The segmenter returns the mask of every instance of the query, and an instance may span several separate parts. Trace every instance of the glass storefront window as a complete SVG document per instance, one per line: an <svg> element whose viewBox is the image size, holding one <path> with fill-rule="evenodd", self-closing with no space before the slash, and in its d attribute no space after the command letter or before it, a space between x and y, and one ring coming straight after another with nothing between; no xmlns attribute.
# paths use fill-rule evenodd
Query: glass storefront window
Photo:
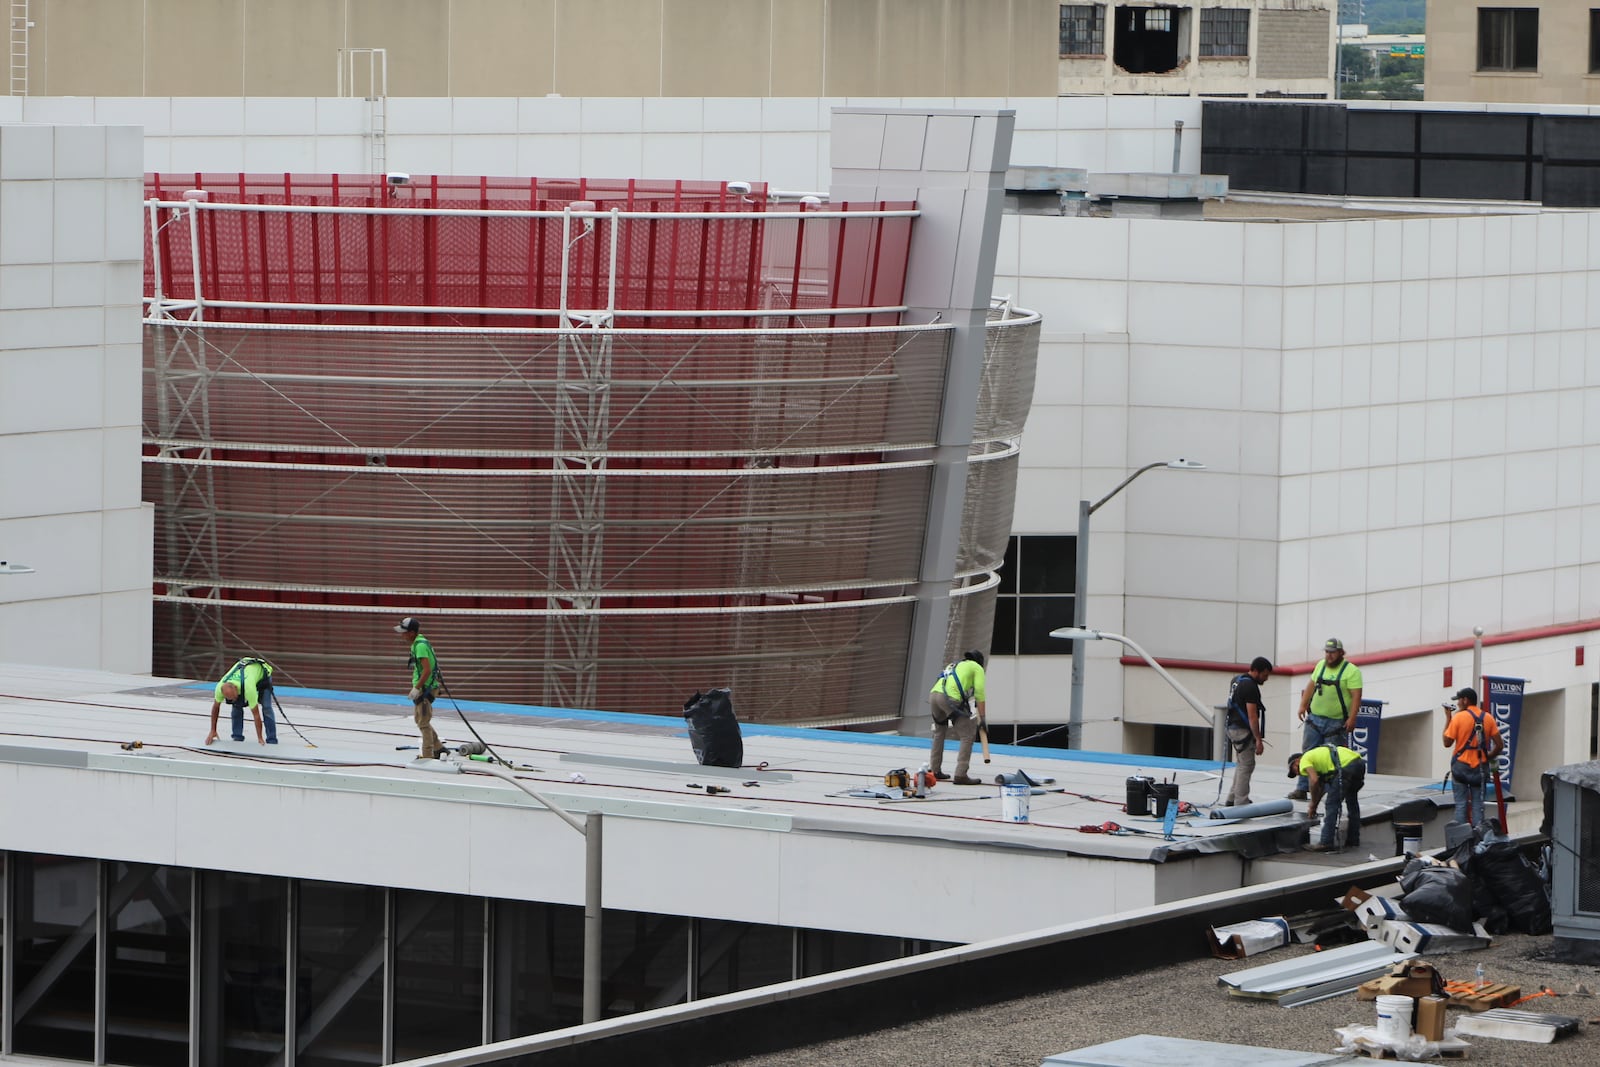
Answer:
<svg viewBox="0 0 1600 1067"><path fill-rule="evenodd" d="M138 1067L183 1067L188 1063L191 908L193 875L190 869L108 861L110 876L108 891L107 1014L106 1055L110 1062Z"/></svg>
<svg viewBox="0 0 1600 1067"><path fill-rule="evenodd" d="M483 1042L482 1019L484 928L485 907L483 899L404 890L395 892L394 1059L405 1060L476 1046Z"/></svg>
<svg viewBox="0 0 1600 1067"><path fill-rule="evenodd" d="M495 903L493 1038L498 1041L576 1025L582 1023L583 909L577 906L502 900Z"/></svg>
<svg viewBox="0 0 1600 1067"><path fill-rule="evenodd" d="M604 913L601 1018L623 1015L688 1001L687 970L690 918L610 910Z"/></svg>
<svg viewBox="0 0 1600 1067"><path fill-rule="evenodd" d="M200 973L200 1062L235 1067L255 1067L281 1061L284 1053L285 1007L285 971L288 879L232 872L205 872L202 881L202 955Z"/></svg>
<svg viewBox="0 0 1600 1067"><path fill-rule="evenodd" d="M793 978L794 932L791 928L701 918L697 923L699 934L698 999L788 981Z"/></svg>
<svg viewBox="0 0 1600 1067"><path fill-rule="evenodd" d="M13 991L14 1049L17 1053L81 1060L94 1058L96 904L98 893L98 865L95 860L19 853L13 855L12 873L15 880L15 985Z"/></svg>
<svg viewBox="0 0 1600 1067"><path fill-rule="evenodd" d="M383 970L385 947L385 891L376 887L307 880L298 885L296 991L298 1067L339 1067L350 1064L378 1064L382 1062Z"/></svg>

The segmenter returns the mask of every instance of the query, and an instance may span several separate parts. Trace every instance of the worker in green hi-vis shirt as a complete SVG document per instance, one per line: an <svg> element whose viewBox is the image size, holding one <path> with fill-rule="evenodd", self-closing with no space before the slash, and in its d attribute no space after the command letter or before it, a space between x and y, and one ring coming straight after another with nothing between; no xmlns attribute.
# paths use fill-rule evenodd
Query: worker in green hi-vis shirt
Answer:
<svg viewBox="0 0 1600 1067"><path fill-rule="evenodd" d="M431 724L435 697L441 683L436 655L429 639L421 634L419 621L413 617L406 617L393 630L411 637L409 664L412 670L411 688L408 695L414 706L414 720L421 734L420 756L425 759L434 758L441 749L440 741Z"/></svg>

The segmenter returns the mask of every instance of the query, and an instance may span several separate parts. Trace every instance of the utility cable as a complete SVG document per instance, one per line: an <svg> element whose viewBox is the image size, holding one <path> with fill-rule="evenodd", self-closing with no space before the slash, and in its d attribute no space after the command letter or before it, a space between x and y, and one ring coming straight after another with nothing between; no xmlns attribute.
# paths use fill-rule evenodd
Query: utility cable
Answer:
<svg viewBox="0 0 1600 1067"><path fill-rule="evenodd" d="M450 690L441 670L436 667L434 672L438 678L440 686L461 719L473 736L483 747L485 751L496 762L507 768L512 768L512 764L503 758L485 741L465 715Z"/></svg>
<svg viewBox="0 0 1600 1067"><path fill-rule="evenodd" d="M315 749L317 746L309 740L306 736L289 718L281 698L277 695L276 690L269 685L272 700L276 707L277 714L281 717L309 748Z"/></svg>

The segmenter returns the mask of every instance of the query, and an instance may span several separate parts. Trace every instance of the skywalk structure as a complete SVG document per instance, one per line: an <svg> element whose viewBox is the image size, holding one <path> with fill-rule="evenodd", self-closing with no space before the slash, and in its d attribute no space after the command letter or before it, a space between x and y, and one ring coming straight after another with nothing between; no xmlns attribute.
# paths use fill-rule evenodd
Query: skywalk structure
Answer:
<svg viewBox="0 0 1600 1067"><path fill-rule="evenodd" d="M833 196L782 194L752 183L451 178L435 176L152 175L146 180L145 499L157 503L155 667L161 674L206 678L247 648L284 666L300 685L380 691L405 681L387 630L395 617L417 615L441 652L445 683L460 697L672 714L694 689L731 684L743 718L801 724L890 720L919 705L926 676L957 649L987 647L1013 500L1019 438L1033 387L1039 316L989 304L1010 114L860 114L838 116Z"/></svg>

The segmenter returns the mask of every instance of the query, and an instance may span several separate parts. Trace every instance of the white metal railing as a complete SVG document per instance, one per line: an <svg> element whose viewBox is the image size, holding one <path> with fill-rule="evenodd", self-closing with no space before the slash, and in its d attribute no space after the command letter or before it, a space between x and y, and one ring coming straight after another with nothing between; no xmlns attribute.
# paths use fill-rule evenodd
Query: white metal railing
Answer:
<svg viewBox="0 0 1600 1067"><path fill-rule="evenodd" d="M627 220L675 221L716 219L756 223L792 219L806 221L911 218L920 216L918 209L814 210L756 212L599 210L589 201L577 201L559 210L251 204L210 202L204 190L192 190L181 200L146 199L152 237L153 294L145 299L148 321L204 322L206 308L273 311L311 311L396 314L430 313L464 315L557 317L561 332L614 328L618 315L641 319L730 318L791 320L827 316L866 316L905 313L907 304L840 307L717 309L617 309L616 300L620 222ZM205 297L200 256L199 223L201 212L311 215L483 217L514 219L561 219L563 248L558 307L547 308L458 305L409 305L232 300ZM596 219L610 222L607 274L607 305L603 308L573 308L568 304L572 246L593 232ZM160 231L181 220L189 222L192 299L168 298L159 247ZM575 219L580 231L574 234Z"/></svg>

